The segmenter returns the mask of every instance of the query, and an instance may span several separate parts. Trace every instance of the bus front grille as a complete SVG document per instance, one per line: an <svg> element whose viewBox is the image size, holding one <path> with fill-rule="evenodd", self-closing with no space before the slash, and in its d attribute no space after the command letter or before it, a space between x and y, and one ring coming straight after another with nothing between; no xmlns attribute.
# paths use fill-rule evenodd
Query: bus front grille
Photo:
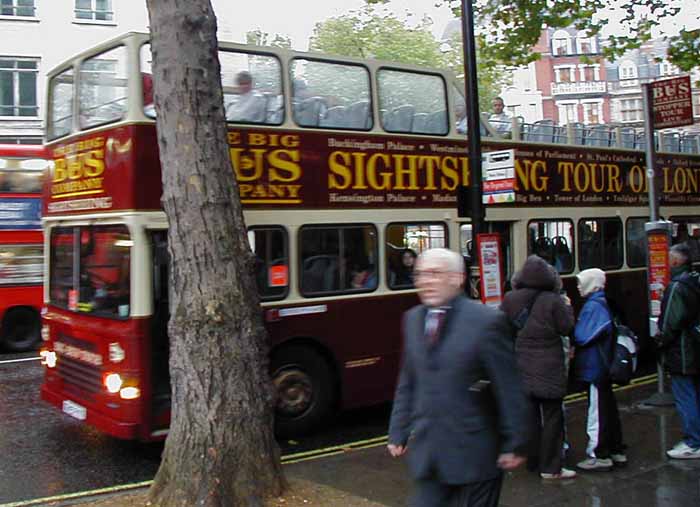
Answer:
<svg viewBox="0 0 700 507"><path fill-rule="evenodd" d="M57 363L59 376L63 380L65 389L75 393L76 388L83 392L92 393L96 393L101 389L102 383L102 373L100 367L96 366L61 355L58 359Z"/></svg>

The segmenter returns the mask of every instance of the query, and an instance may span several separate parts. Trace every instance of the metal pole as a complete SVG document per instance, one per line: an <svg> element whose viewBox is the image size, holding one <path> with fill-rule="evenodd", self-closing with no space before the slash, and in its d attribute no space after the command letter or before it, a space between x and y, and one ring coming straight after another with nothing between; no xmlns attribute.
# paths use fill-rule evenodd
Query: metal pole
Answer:
<svg viewBox="0 0 700 507"><path fill-rule="evenodd" d="M656 188L657 182L655 166L656 149L654 139L653 99L651 85L647 83L642 85L644 91L643 95L644 103L645 124L647 181L649 202L650 214L650 222L657 222L659 218L659 203Z"/></svg>
<svg viewBox="0 0 700 507"><path fill-rule="evenodd" d="M472 228L472 282L478 277L478 263L477 235L481 233L483 218L482 189L482 171L481 148L480 121L476 57L476 48L474 32L472 0L462 0L462 15L463 53L465 84L465 100L467 108L467 117L468 152L470 182L467 199L467 191L461 186L458 196L458 216L470 216ZM467 210L467 202L470 202Z"/></svg>

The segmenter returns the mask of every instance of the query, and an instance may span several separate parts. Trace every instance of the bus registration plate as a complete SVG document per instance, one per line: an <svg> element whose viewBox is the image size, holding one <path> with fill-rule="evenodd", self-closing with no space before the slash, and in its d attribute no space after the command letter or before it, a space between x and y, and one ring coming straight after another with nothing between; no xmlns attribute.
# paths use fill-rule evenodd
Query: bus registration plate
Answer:
<svg viewBox="0 0 700 507"><path fill-rule="evenodd" d="M62 411L70 416L80 420L86 420L86 408L80 405L69 400L64 400L62 404Z"/></svg>

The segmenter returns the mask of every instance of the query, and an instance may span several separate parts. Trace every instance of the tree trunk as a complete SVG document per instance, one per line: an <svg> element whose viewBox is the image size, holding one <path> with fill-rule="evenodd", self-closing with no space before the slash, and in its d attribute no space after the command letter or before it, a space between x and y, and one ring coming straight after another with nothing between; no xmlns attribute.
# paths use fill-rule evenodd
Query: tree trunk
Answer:
<svg viewBox="0 0 700 507"><path fill-rule="evenodd" d="M155 99L163 188L163 203L170 225L168 234L171 263L170 365L172 388L172 420L161 464L150 492L151 504L158 506L260 506L266 497L280 495L285 486L279 458L279 450L273 436L273 389L268 372L268 347L253 275L253 256L249 247L238 191L229 156L216 38L216 20L209 0L147 0L152 40Z"/></svg>

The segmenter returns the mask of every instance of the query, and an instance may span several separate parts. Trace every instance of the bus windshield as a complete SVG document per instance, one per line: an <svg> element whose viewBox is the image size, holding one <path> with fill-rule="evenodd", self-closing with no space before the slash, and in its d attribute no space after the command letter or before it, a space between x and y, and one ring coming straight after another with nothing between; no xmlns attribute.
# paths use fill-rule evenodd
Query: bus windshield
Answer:
<svg viewBox="0 0 700 507"><path fill-rule="evenodd" d="M54 229L51 234L50 303L73 311L98 314L109 317L126 318L129 314L130 289L129 285L130 273L130 248L132 244L127 226L122 225L108 225L104 226L89 226L59 227Z"/></svg>

